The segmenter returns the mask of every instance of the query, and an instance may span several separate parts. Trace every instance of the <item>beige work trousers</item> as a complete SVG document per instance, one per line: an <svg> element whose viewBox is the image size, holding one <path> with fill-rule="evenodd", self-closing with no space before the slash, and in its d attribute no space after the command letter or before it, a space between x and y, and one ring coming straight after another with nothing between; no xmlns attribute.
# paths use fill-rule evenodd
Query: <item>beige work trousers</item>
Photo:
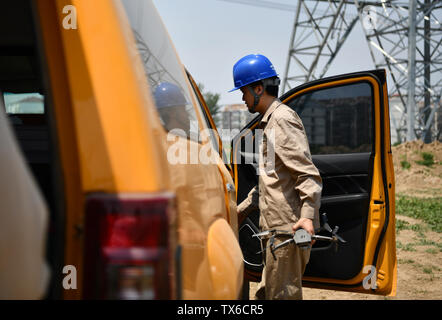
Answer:
<svg viewBox="0 0 442 320"><path fill-rule="evenodd" d="M269 248L267 248L263 257L265 264L262 274L262 279L259 284L258 289L255 295L255 300L302 300L302 276L310 257L310 249L303 250L293 244L289 244L274 251L277 260L275 260ZM275 245L282 241L278 239L275 239ZM267 241L263 241L263 246L267 245Z"/></svg>

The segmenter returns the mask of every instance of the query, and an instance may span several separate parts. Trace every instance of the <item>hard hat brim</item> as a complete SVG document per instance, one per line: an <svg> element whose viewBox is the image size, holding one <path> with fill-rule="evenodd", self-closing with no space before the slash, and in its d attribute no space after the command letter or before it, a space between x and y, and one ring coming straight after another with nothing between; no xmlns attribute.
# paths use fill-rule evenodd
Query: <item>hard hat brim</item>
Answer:
<svg viewBox="0 0 442 320"><path fill-rule="evenodd" d="M242 87L236 87L228 91L229 93L237 90L241 88Z"/></svg>

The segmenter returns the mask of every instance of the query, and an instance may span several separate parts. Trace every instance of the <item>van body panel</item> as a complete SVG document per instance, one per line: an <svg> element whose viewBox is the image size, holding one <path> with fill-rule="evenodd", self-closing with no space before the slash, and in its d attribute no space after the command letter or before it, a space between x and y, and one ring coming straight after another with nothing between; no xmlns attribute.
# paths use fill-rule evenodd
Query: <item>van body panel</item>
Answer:
<svg viewBox="0 0 442 320"><path fill-rule="evenodd" d="M171 149L186 152L190 158L195 150L197 156L211 148L208 135L202 130L208 128L194 94L189 95L190 101L196 113L201 137L199 142L169 134L162 127L140 55L135 49L136 43L122 3L118 1L70 1L35 1L41 30L43 49L47 62L49 83L51 90L64 179L66 220L65 264L76 266L78 284L83 283L84 222L84 205L87 195L95 193L124 194L136 194L172 191L176 194L177 222L170 226L177 235L177 242L173 244L171 253L178 267L173 278L181 282L177 287L182 289L176 296L188 299L204 299L214 296L212 277L212 271L226 253L231 254L238 251L235 242L237 235L236 211L232 214L232 191L226 191L226 181L232 183L231 177L221 169L222 160L215 151L214 163L189 162L174 164L167 159ZM222 232L227 238L226 251L212 252L208 247L209 229L219 219L230 222L230 233ZM236 263L232 266L223 265L221 280L230 283L229 297L236 297L238 288L242 286L242 279L237 279L243 265ZM66 15L62 9L71 4L76 10L78 29L64 29L63 22ZM63 290L63 297L67 299L82 299L82 289L80 284L78 290ZM190 82L186 80L186 87L191 88ZM180 254L176 256L175 249L179 248ZM184 68L180 64L181 72L185 75ZM236 280L232 283L232 271ZM242 254L236 259L242 261ZM157 14L151 11L146 14Z"/></svg>

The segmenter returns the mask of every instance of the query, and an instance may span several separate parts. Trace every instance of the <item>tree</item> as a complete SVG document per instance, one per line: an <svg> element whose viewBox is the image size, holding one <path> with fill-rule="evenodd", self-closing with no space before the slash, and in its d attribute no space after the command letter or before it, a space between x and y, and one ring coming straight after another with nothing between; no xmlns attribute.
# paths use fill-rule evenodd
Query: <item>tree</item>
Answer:
<svg viewBox="0 0 442 320"><path fill-rule="evenodd" d="M203 96L208 108L215 123L218 128L219 124L219 121L220 106L218 103L220 98L220 94L218 93L214 93L207 91L206 93L204 90L204 85L200 83L198 83L198 87L200 91Z"/></svg>

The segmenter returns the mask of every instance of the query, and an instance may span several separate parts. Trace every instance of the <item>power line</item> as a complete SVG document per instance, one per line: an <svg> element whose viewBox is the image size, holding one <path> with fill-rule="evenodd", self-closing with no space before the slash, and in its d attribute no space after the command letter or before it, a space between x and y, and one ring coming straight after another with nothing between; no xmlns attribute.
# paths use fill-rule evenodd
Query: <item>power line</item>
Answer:
<svg viewBox="0 0 442 320"><path fill-rule="evenodd" d="M257 7L261 7L273 9L288 12L286 11L295 12L296 8L297 7L286 4L272 2L268 1L260 0L217 0L220 1L246 5ZM326 14L327 12L323 10L316 10L317 13ZM356 17L356 15L346 14L346 16L352 17ZM336 3L340 1L332 0L330 1ZM352 2L353 4L353 0L348 0ZM344 1L345 4L348 1Z"/></svg>
<svg viewBox="0 0 442 320"><path fill-rule="evenodd" d="M233 3L237 3L241 4L254 6L259 7L264 7L278 10L287 11L295 11L296 7L290 5L261 0L217 0L220 1L229 2Z"/></svg>

